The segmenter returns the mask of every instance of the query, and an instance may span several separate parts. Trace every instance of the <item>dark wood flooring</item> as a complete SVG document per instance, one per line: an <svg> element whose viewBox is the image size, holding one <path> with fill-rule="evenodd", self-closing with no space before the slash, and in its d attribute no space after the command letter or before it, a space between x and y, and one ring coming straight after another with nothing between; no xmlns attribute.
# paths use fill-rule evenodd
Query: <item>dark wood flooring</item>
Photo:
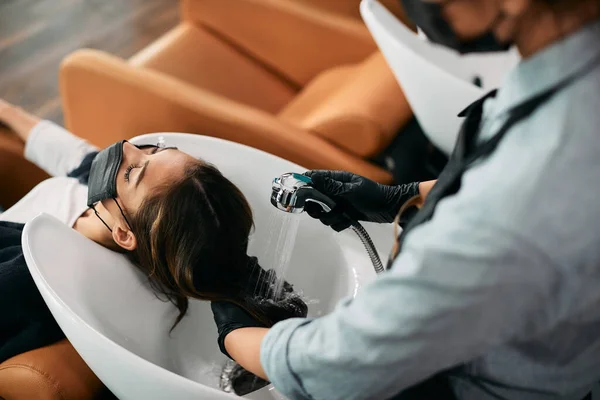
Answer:
<svg viewBox="0 0 600 400"><path fill-rule="evenodd" d="M96 48L127 59L178 23L178 0L0 0L0 98L18 105L40 117L62 123L63 118L58 90L58 68L61 61L66 55L79 48Z"/></svg>

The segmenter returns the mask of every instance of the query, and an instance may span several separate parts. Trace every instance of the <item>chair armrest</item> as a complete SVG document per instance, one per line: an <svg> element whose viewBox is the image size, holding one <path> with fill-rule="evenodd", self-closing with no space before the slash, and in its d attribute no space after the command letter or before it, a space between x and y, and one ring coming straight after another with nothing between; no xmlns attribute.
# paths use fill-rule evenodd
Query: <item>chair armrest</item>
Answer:
<svg viewBox="0 0 600 400"><path fill-rule="evenodd" d="M10 132L6 129L0 128L0 182L1 186L0 195L0 205L5 208L8 208L29 192L32 188L43 180L49 178L48 174L35 165L24 158L24 143L14 133Z"/></svg>
<svg viewBox="0 0 600 400"><path fill-rule="evenodd" d="M99 379L94 375L69 342L65 339L52 345L30 351L16 356L0 364L0 398L10 399L68 400L83 400L94 399L103 386Z"/></svg>
<svg viewBox="0 0 600 400"><path fill-rule="evenodd" d="M326 69L343 64L353 64L361 61L376 49L376 45L365 25L359 20L343 13L329 12L315 5L289 0L181 0L181 13L183 20L196 24L203 25L220 35L296 85L302 87L320 72ZM358 0L343 0L355 2L358 10Z"/></svg>
<svg viewBox="0 0 600 400"><path fill-rule="evenodd" d="M155 132L179 132L194 133L217 137L251 146L287 159L309 168L345 169L362 174L383 182L390 181L390 174L374 165L351 156L324 140L285 123L265 112L237 103L208 91L204 91L157 72L132 67L122 60L98 51L90 50L80 50L67 57L63 63L60 72L61 88L66 125L75 133L100 147L144 133Z"/></svg>

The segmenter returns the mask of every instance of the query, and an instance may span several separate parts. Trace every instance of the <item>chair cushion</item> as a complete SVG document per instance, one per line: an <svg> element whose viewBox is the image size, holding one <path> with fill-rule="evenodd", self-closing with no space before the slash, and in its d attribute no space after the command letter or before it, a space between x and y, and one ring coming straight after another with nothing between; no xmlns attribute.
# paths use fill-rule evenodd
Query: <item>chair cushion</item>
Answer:
<svg viewBox="0 0 600 400"><path fill-rule="evenodd" d="M254 60L212 33L203 28L183 23L134 56L128 61L133 65L159 71L195 86L221 95L235 101L261 109L270 113L276 113L296 95L296 90Z"/></svg>
<svg viewBox="0 0 600 400"><path fill-rule="evenodd" d="M303 89L299 95L279 113L279 118L319 136L354 154L364 158L374 156L388 145L401 127L411 119L412 113L403 93L380 52L376 52L359 65L338 67L322 73Z"/></svg>
<svg viewBox="0 0 600 400"><path fill-rule="evenodd" d="M104 386L90 369L68 341L65 339L54 344L18 355L0 364L0 397L9 400L23 400L27 399L48 400L81 400L94 399Z"/></svg>
<svg viewBox="0 0 600 400"><path fill-rule="evenodd" d="M347 63L359 62L376 50L377 46L362 21L333 12L326 12L315 2L324 3L325 9L329 8L330 0L312 0L312 4L307 4L306 0L182 0L182 19L197 26L204 26L212 32L217 32L229 41L253 56L262 63L283 76L297 87L303 87L324 70ZM347 1L354 3L358 11L359 0L332 0L336 3Z"/></svg>

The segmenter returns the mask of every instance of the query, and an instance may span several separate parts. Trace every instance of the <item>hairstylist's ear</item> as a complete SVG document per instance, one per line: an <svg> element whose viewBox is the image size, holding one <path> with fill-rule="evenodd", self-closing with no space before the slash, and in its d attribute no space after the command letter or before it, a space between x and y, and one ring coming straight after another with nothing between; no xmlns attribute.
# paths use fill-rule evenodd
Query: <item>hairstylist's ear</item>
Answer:
<svg viewBox="0 0 600 400"><path fill-rule="evenodd" d="M112 235L113 239L117 245L124 249L128 251L133 251L137 246L137 241L135 236L132 231L124 227L120 224L116 224L112 230Z"/></svg>

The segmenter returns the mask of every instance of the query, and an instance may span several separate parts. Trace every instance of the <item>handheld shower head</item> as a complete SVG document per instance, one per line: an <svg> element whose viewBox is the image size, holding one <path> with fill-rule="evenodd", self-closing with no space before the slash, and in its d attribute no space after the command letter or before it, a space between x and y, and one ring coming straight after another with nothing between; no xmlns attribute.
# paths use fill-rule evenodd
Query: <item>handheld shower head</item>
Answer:
<svg viewBox="0 0 600 400"><path fill-rule="evenodd" d="M271 203L277 208L288 213L299 213L303 212L306 204L310 202L317 204L326 212L331 211L336 205L334 201L317 190L312 187L312 180L307 176L295 173L286 173L274 179L272 185Z"/></svg>
<svg viewBox="0 0 600 400"><path fill-rule="evenodd" d="M310 177L295 173L285 173L279 177L275 178L272 183L271 204L283 211L290 213L303 213L306 203L313 203L317 204L327 213L333 210L336 204L333 200L312 187L312 181ZM366 249L377 273L383 272L384 268L373 243L367 232L361 224L357 221L353 221L350 227L359 237Z"/></svg>

